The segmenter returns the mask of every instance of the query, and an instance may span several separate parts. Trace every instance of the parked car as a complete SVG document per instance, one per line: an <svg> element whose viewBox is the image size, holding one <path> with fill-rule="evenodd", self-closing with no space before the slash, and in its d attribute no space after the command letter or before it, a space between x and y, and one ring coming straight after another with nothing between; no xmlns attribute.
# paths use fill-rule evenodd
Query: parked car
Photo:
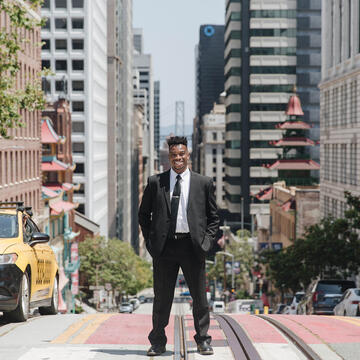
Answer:
<svg viewBox="0 0 360 360"><path fill-rule="evenodd" d="M353 288L346 290L339 302L335 307L334 310L334 314L340 316L360 316L360 311L359 307L360 303L360 288Z"/></svg>
<svg viewBox="0 0 360 360"><path fill-rule="evenodd" d="M131 303L127 302L124 302L120 304L119 311L121 313L130 313L130 315L133 311L133 307Z"/></svg>
<svg viewBox="0 0 360 360"><path fill-rule="evenodd" d="M132 305L133 306L133 310L135 310L140 306L140 302L139 299L135 298L130 299L129 301Z"/></svg>
<svg viewBox="0 0 360 360"><path fill-rule="evenodd" d="M25 207L22 202L0 203L0 282L1 286L0 309L6 318L16 321L27 321L31 308L38 308L41 315L58 314L58 298L59 294L58 283L58 266L55 255L49 244L49 236L41 232L32 218L32 212L30 207Z"/></svg>
<svg viewBox="0 0 360 360"><path fill-rule="evenodd" d="M145 303L145 296L144 295L140 295L138 298L141 304L144 303Z"/></svg>
<svg viewBox="0 0 360 360"><path fill-rule="evenodd" d="M333 315L333 310L336 305L340 300L343 294L347 289L356 287L355 282L348 280L331 280L319 279L312 282L305 293L303 300L300 301L297 308L297 314L322 314Z"/></svg>
<svg viewBox="0 0 360 360"><path fill-rule="evenodd" d="M305 292L301 291L300 292L296 292L293 298L291 303L285 307L285 309L281 312L284 314L289 314L293 315L297 314L297 308L299 303L303 298L305 294Z"/></svg>

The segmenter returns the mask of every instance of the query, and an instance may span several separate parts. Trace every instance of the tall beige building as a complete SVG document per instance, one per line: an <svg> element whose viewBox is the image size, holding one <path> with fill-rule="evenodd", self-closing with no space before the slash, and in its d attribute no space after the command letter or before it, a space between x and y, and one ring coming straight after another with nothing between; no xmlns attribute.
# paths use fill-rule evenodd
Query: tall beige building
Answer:
<svg viewBox="0 0 360 360"><path fill-rule="evenodd" d="M344 190L348 190L354 195L360 196L360 169L359 156L360 128L359 105L358 99L359 93L360 72L359 1L322 0L322 79L320 84L321 100L320 150L321 156L321 215L339 217L343 216L346 205Z"/></svg>
<svg viewBox="0 0 360 360"><path fill-rule="evenodd" d="M30 206L33 208L35 217L39 215L41 206L41 135L40 131L41 123L41 111L30 112L22 109L21 114L22 120L25 126L21 128L8 130L8 134L11 138L7 140L0 138L0 201L24 201L26 206ZM35 47L35 44L40 42L40 28L36 28L31 31L24 31L24 37L29 41L24 47L19 55L19 60L20 70L17 74L16 85L16 89L25 89L26 80L32 77L40 71L40 61L41 55L40 48ZM10 27L10 22L6 13L0 12L0 28L9 31ZM34 17L40 20L40 16L33 11L29 11L29 15Z"/></svg>

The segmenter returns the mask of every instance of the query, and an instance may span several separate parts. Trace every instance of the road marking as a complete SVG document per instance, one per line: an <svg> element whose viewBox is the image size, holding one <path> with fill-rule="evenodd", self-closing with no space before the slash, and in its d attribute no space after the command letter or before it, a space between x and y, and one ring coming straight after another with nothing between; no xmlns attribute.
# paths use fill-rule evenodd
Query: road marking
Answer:
<svg viewBox="0 0 360 360"><path fill-rule="evenodd" d="M58 344L65 343L77 332L83 327L86 322L90 321L98 315L96 314L86 315L85 317L69 326L65 332L64 332L51 342L52 343L56 343Z"/></svg>
<svg viewBox="0 0 360 360"><path fill-rule="evenodd" d="M339 320L353 324L357 326L360 326L360 321L357 319L349 317L335 316L331 318L335 318Z"/></svg>
<svg viewBox="0 0 360 360"><path fill-rule="evenodd" d="M83 344L96 330L102 323L110 318L114 314L101 314L87 324L85 328L76 336L69 342L72 344Z"/></svg>
<svg viewBox="0 0 360 360"><path fill-rule="evenodd" d="M20 357L18 360L32 360L36 359L57 360L89 360L94 358L97 352L92 349L86 349L79 347L52 347L38 348L32 348Z"/></svg>

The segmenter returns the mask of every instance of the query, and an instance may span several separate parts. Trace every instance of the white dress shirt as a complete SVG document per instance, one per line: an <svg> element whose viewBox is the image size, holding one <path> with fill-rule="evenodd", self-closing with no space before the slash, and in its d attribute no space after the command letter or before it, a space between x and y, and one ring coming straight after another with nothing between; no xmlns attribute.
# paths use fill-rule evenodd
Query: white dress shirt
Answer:
<svg viewBox="0 0 360 360"><path fill-rule="evenodd" d="M177 175L181 176L180 184L181 188L180 198L178 212L177 216L176 233L189 233L189 228L187 218L187 208L189 195L190 185L190 172L188 168L182 173L178 175L171 167L170 174L170 202L171 200L175 185L177 180L176 179Z"/></svg>

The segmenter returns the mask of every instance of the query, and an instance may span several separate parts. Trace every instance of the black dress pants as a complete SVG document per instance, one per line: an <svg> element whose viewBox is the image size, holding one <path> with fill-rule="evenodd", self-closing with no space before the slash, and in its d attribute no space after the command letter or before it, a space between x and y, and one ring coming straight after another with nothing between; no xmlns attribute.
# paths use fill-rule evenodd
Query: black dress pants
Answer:
<svg viewBox="0 0 360 360"><path fill-rule="evenodd" d="M195 253L190 236L185 237L173 238L168 239L163 252L160 256L153 259L154 300L152 320L153 324L153 328L148 337L149 340L152 345L165 345L167 341L165 333L165 328L168 324L173 300L175 287L179 268L181 267L193 301L193 311L194 325L196 332L194 338L197 343L204 341L211 342L211 338L208 334L210 319L206 291L205 257L202 257Z"/></svg>

